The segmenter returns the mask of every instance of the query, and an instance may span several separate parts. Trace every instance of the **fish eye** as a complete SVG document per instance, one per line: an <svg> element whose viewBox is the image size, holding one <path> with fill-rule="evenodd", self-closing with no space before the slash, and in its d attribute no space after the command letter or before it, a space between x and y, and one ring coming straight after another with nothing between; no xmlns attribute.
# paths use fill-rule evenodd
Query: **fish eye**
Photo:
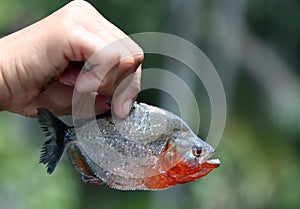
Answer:
<svg viewBox="0 0 300 209"><path fill-rule="evenodd" d="M192 149L193 155L196 157L200 157L200 156L202 153L202 147L194 145Z"/></svg>

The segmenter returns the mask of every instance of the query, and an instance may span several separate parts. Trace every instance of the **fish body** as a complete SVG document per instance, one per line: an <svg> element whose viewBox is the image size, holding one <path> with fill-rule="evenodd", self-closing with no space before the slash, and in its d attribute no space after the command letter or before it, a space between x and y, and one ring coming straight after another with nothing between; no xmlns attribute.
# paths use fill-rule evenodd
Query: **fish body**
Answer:
<svg viewBox="0 0 300 209"><path fill-rule="evenodd" d="M46 109L40 108L38 110L39 120L45 133L47 140L42 149L40 162L46 165L49 175L53 172L65 149L74 167L80 174L84 182L95 185L105 184L112 188L120 190L161 190L179 184L183 184L201 178L220 165L219 159L209 159L214 152L213 148L194 134L193 132L181 118L174 114L166 110L142 103L140 104L135 103L128 117L124 119L117 118L110 114L102 115L94 120L84 120L73 127L68 126L61 121Z"/></svg>

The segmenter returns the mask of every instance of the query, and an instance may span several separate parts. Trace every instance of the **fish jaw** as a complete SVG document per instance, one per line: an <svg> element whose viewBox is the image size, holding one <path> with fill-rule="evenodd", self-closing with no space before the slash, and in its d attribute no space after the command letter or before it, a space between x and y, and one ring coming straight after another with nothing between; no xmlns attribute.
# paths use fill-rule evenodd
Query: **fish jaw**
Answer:
<svg viewBox="0 0 300 209"><path fill-rule="evenodd" d="M183 184L187 183L191 181L195 181L206 175L215 169L219 167L220 163L221 162L217 159L213 160L209 160L201 164L197 164L199 165L195 167L194 166L189 164L189 163L184 162L180 162L179 164L175 166L173 176L177 181L178 183Z"/></svg>
<svg viewBox="0 0 300 209"><path fill-rule="evenodd" d="M211 159L211 160L204 161L206 162L200 164L196 162L192 164L188 162L182 161L181 161L172 168L166 171L161 172L159 175L152 176L145 179L145 187L150 190L160 190L169 188L178 184L184 184L193 181L195 181L206 175L216 168L220 166L220 160L218 159Z"/></svg>

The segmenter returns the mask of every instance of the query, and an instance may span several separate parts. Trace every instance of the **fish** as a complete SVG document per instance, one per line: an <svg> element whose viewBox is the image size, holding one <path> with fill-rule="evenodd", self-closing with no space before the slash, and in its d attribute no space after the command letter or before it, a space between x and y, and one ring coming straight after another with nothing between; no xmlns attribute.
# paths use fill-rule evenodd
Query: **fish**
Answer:
<svg viewBox="0 0 300 209"><path fill-rule="evenodd" d="M220 160L210 158L215 152L214 148L198 137L180 117L173 113L161 108L143 103L139 103L135 102L130 112L129 116L124 119L118 118L112 113L103 114L93 118L74 121L74 126L70 126L66 124L47 109L43 108L38 108L38 119L44 132L46 140L42 147L39 163L44 164L49 174L53 173L64 152L66 152L73 166L80 175L83 182L93 185L105 185L113 189L122 190L162 190L179 184L183 184L197 180L209 173L220 165Z"/></svg>

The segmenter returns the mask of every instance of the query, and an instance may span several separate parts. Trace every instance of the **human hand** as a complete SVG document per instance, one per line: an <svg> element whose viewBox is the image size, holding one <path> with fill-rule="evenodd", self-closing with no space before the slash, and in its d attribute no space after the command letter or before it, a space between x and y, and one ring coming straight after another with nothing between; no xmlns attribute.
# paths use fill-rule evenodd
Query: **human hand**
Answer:
<svg viewBox="0 0 300 209"><path fill-rule="evenodd" d="M98 90L95 102L95 107L98 114L106 112L111 108L107 105L108 98L112 97L116 88L124 78L132 74L132 78L123 91L112 99L114 111L121 118L126 117L129 112L132 102L140 89L141 65L143 58L143 52L139 46L130 39L120 30L108 21L89 3L81 0L75 0L38 22L12 34L0 39L0 110L6 110L28 116L37 116L36 107L44 107L61 116L72 113L72 97L74 89L80 92L92 92ZM84 61L88 60L97 52L105 48L109 48L103 52L100 59L94 59L92 65L103 66L104 62L109 64L116 63L107 70L103 70L103 67L99 67L87 72L76 81ZM127 41L121 41L118 47L105 47L125 37Z"/></svg>

